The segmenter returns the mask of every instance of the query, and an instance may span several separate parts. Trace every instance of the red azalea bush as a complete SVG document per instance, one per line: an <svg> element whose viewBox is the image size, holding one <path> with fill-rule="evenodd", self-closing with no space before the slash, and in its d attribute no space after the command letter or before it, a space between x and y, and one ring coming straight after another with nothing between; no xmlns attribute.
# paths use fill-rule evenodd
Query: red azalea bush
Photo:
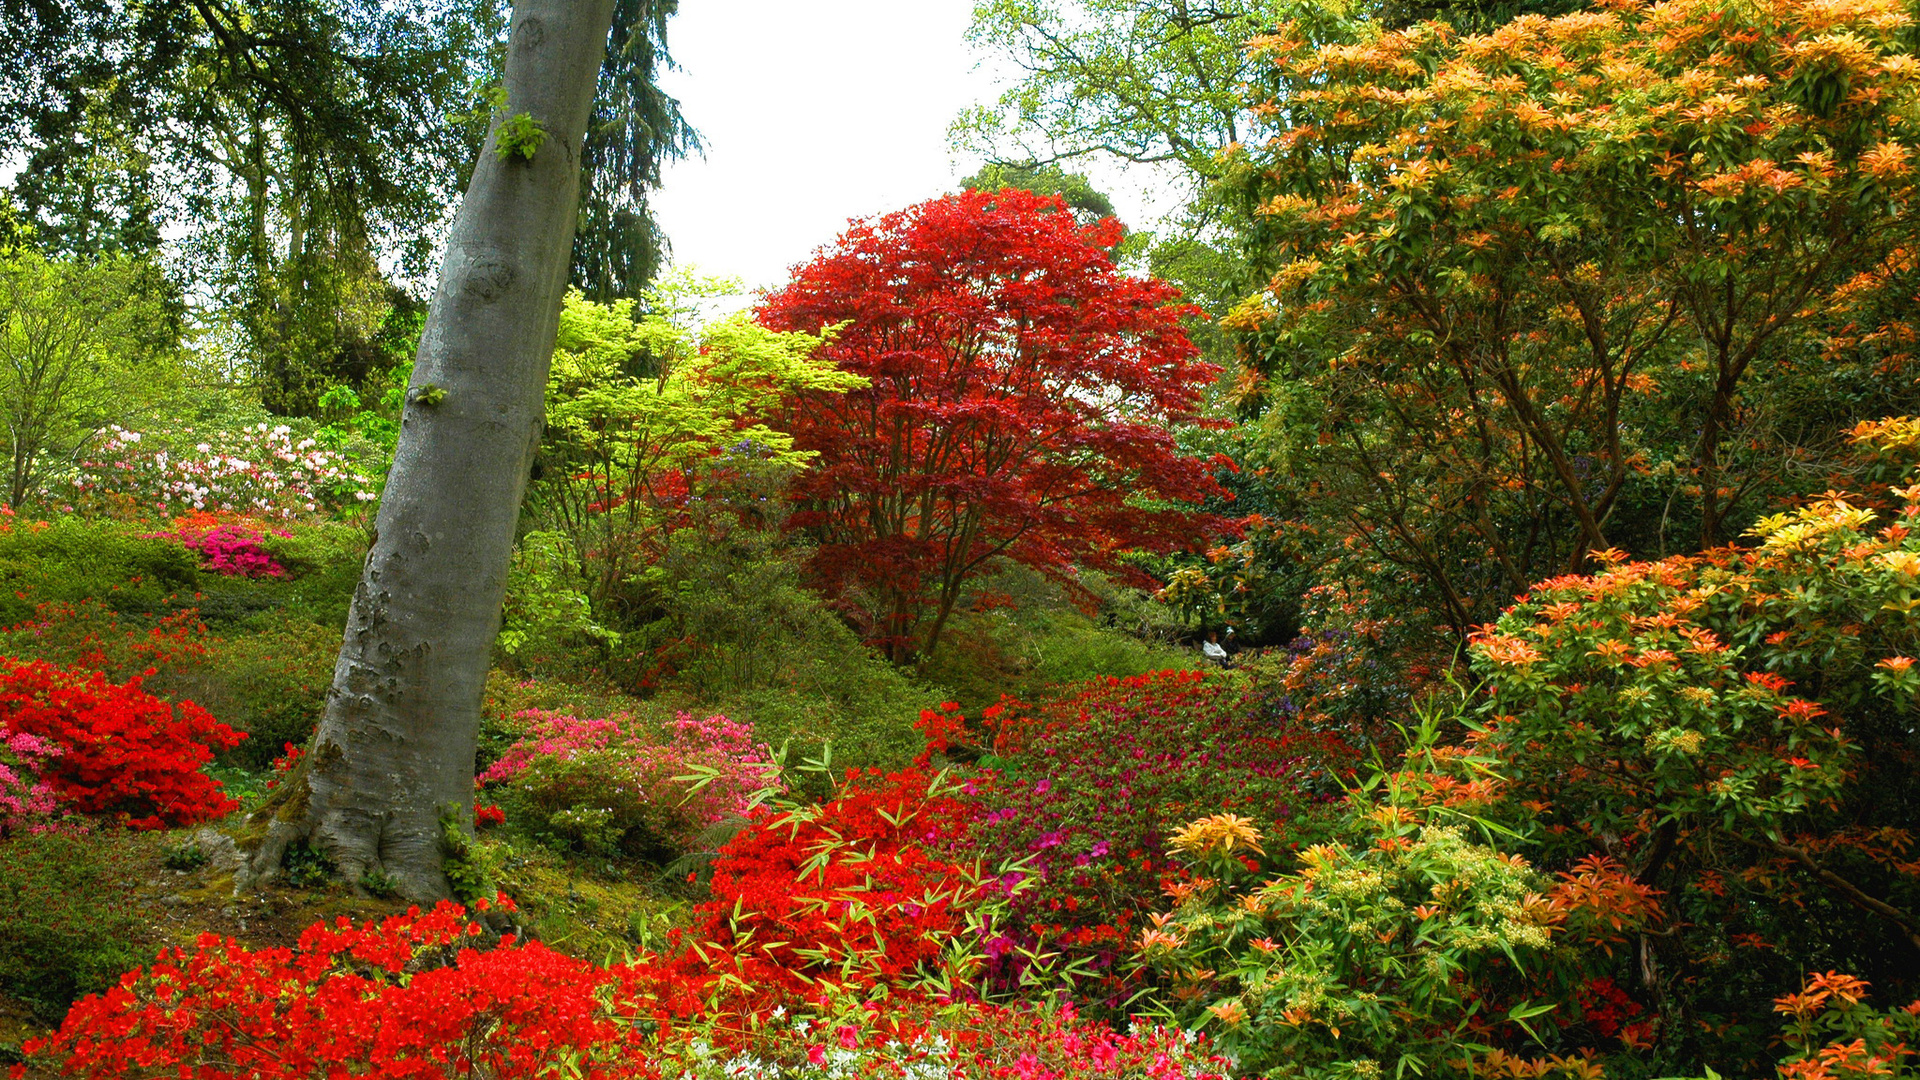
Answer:
<svg viewBox="0 0 1920 1080"><path fill-rule="evenodd" d="M597 994L610 980L608 971L530 943L506 940L489 952L459 946L482 932L457 905L443 902L427 914L414 909L376 925L316 924L305 931L295 949L248 950L230 940L204 934L192 949L165 950L153 965L124 975L117 987L76 1004L56 1035L25 1047L29 1054L59 1057L65 1072L130 1079L188 1076L209 1080L371 1075L392 1078L484 1075L500 1078L550 1076L571 1065L579 1076L605 1078L652 1075L622 1051L628 1035L610 1018Z"/></svg>
<svg viewBox="0 0 1920 1080"><path fill-rule="evenodd" d="M972 724L952 710L922 714L931 753L954 741L991 745L996 753L965 787L976 811L955 852L1004 870L995 886L1006 895L1007 916L985 944L1002 979L1018 981L1039 955L1054 952L1061 963L1084 960L1082 970L1105 976L1126 956L1134 919L1144 913L1177 865L1166 856L1165 837L1179 822L1226 811L1248 816L1270 837L1296 830L1305 812L1339 793L1332 775L1351 767L1357 755L1337 737L1282 725L1265 716L1239 682L1218 674L1167 671L1129 678L1096 680L1060 702L1037 708L1004 701Z"/></svg>
<svg viewBox="0 0 1920 1080"><path fill-rule="evenodd" d="M822 977L856 985L904 982L929 971L949 942L968 931L967 911L985 892L976 869L947 854L966 831L970 808L923 769L850 776L838 797L819 807L792 806L762 811L721 850L712 868L712 899L699 906L690 936L703 956L726 955L730 971L763 992L803 995Z"/></svg>
<svg viewBox="0 0 1920 1080"><path fill-rule="evenodd" d="M191 702L169 703L142 691L140 676L116 685L101 674L59 667L49 663L0 657L0 732L21 733L44 739L60 749L47 763L44 778L62 800L79 813L114 817L136 830L175 827L215 818L239 805L223 794L219 784L200 771L216 750L230 748L245 738Z"/></svg>
<svg viewBox="0 0 1920 1080"><path fill-rule="evenodd" d="M109 678L122 681L150 671L168 677L191 671L203 664L208 656L207 629L193 609L178 611L161 618L150 626L131 625L129 620L97 599L89 598L78 602L52 601L35 604L33 617L0 631L0 655L43 660L70 667L102 672Z"/></svg>
<svg viewBox="0 0 1920 1080"><path fill-rule="evenodd" d="M1226 1066L1194 1035L1141 1024L1124 1033L1080 1019L1072 1009L1028 1009L816 992L791 1013L761 1010L749 1024L706 1009L702 995L721 978L691 962L669 979L672 960L656 957L607 969L507 937L489 952L470 947L482 934L458 905L446 904L358 927L345 920L309 927L294 949L251 950L207 934L191 950L167 949L154 964L124 976L116 988L76 1004L56 1034L24 1048L32 1061L56 1064L64 1073L142 1080L191 1075L199 1080L266 1080L329 1076L530 1078L563 1074L594 1078L714 1078L744 1075L996 1078L1152 1077L1156 1080L1222 1080ZM653 991L668 982L678 991L670 1008Z"/></svg>

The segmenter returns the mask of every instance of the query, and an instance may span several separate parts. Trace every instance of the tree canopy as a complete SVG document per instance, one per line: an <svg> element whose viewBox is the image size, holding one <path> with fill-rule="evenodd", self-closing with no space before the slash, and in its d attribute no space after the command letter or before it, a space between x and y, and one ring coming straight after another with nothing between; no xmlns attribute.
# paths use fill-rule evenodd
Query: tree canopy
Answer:
<svg viewBox="0 0 1920 1080"><path fill-rule="evenodd" d="M1106 255L1120 232L1112 218L1082 230L1061 200L1010 189L963 192L855 225L762 305L758 317L773 329L814 332L846 323L818 354L870 384L842 393L795 395L785 416L797 448L817 455L817 465L795 482L801 509L791 520L821 543L813 563L820 582L899 661L933 647L966 586L996 559L1006 558L1067 580L1077 566L1125 570L1117 555L1125 548L1164 549L1184 543L1195 527L1194 503L1216 489L1205 463L1178 453L1169 427L1198 421L1199 392L1215 377L1180 325L1192 311L1169 284L1122 275Z"/></svg>
<svg viewBox="0 0 1920 1080"><path fill-rule="evenodd" d="M1829 440L1851 411L1885 408L1873 389L1908 357L1828 348L1837 329L1866 333L1850 314L1901 275L1915 235L1910 202L1916 73L1891 7L1720 6L1678 0L1557 17L1525 16L1486 36L1463 36L1436 22L1387 33L1357 22L1329 43L1327 25L1285 24L1252 46L1264 66L1261 139L1233 156L1230 185L1258 209L1246 250L1269 278L1226 322L1250 334L1237 400L1249 414L1272 408L1280 457L1368 548L1419 573L1456 627L1475 623L1539 573L1577 568L1585 555L1620 543L1644 550L1729 541L1811 442ZM1808 407L1808 379L1824 380L1823 415Z"/></svg>

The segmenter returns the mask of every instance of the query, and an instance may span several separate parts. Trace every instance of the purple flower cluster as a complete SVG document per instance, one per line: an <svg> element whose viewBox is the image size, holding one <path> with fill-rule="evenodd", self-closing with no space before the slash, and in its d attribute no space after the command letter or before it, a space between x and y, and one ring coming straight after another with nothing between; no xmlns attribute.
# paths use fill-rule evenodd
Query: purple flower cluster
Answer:
<svg viewBox="0 0 1920 1080"><path fill-rule="evenodd" d="M1007 977L1017 977L1022 952L1042 943L1091 957L1096 971L1123 955L1133 934L1129 923L1155 905L1165 881L1179 872L1164 850L1167 835L1194 817L1228 811L1253 818L1268 836L1286 836L1304 810L1331 799L1339 789L1329 773L1347 762L1352 752L1330 737L1274 726L1236 684L1194 673L1168 674L1096 683L1072 700L1042 710L1054 718L1048 731L972 779L974 798L981 810L967 848L990 866L1014 866L1001 877L1012 917L988 952L1006 955Z"/></svg>

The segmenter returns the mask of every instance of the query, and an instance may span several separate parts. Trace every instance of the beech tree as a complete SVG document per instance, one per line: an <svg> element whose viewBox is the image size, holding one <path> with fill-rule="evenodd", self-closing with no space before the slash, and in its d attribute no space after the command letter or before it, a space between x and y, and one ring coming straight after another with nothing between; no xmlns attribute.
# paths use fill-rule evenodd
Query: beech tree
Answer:
<svg viewBox="0 0 1920 1080"><path fill-rule="evenodd" d="M793 397L785 420L799 450L817 454L817 465L795 482L792 526L807 530L819 544L810 564L817 579L897 663L934 647L967 583L1001 556L1069 582L1076 565L1130 573L1116 556L1130 548L1165 551L1193 542L1206 525L1195 504L1218 491L1207 463L1179 452L1171 429L1194 423L1201 390L1219 370L1199 360L1181 320L1197 312L1167 283L1120 274L1107 256L1122 228L1111 217L1082 229L1061 199L1007 189L962 192L855 225L762 305L758 318L775 330L814 332L845 323L815 354L870 382L844 393L808 392Z"/></svg>
<svg viewBox="0 0 1920 1080"><path fill-rule="evenodd" d="M518 512L542 426L543 399L575 229L581 148L612 17L612 0L519 0L514 8L504 73L509 117L494 124L453 227L409 387L394 463L376 522L377 536L355 593L326 711L305 766L282 787L288 794L262 813L268 831L249 868L254 876L273 873L290 842L304 840L328 858L348 882L380 870L410 899L446 896L443 841L449 829L471 829L475 738L491 649L496 636Z"/></svg>

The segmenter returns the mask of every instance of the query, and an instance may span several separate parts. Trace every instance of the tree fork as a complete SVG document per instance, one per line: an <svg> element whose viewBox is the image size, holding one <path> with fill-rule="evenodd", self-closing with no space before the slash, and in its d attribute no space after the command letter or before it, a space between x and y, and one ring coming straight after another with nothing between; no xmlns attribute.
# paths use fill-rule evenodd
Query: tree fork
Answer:
<svg viewBox="0 0 1920 1080"><path fill-rule="evenodd" d="M237 884L244 887L274 875L289 844L303 839L327 857L350 883L375 868L390 876L407 899L430 900L449 894L442 863L443 818L471 830L474 744L519 509L542 427L544 395L576 222L581 148L611 23L613 0L517 0L504 72L509 113L529 116L548 136L532 155L499 153L499 122L483 148L452 231L416 360L394 461L377 518L377 535L355 593L325 712L308 757L254 822L266 830Z"/></svg>

